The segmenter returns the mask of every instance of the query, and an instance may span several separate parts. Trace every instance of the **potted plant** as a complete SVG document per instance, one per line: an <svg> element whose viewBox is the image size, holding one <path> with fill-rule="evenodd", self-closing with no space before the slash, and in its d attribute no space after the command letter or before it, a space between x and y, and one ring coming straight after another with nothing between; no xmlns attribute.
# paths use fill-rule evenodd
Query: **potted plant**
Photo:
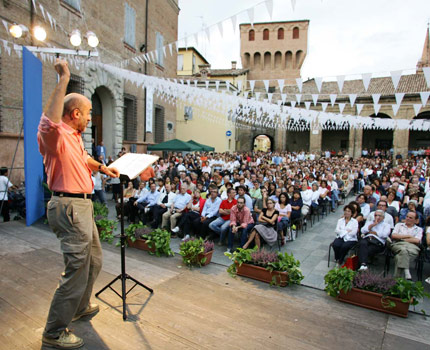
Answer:
<svg viewBox="0 0 430 350"><path fill-rule="evenodd" d="M146 243L150 249L150 253L159 256L165 255L166 256L173 256L174 254L170 247L170 233L166 230L158 228L154 230L146 233L142 235L142 239L146 239ZM151 251L155 248L155 252Z"/></svg>
<svg viewBox="0 0 430 350"><path fill-rule="evenodd" d="M106 205L97 201L96 200L93 204L94 217L96 218L100 216L106 218L108 217L108 209Z"/></svg>
<svg viewBox="0 0 430 350"><path fill-rule="evenodd" d="M414 282L403 279L390 276L385 277L380 274L374 274L368 271L362 272L358 272L345 268L335 268L329 271L324 278L326 286L325 290L330 296L335 297L341 301L371 309L407 318L409 305L417 305L424 296L429 297L430 295L425 293L421 282Z"/></svg>
<svg viewBox="0 0 430 350"><path fill-rule="evenodd" d="M126 228L124 232L127 237L127 245L134 248L151 252L151 253L155 253L155 247L149 247L147 243L147 239L142 237L151 232L151 229L147 227L141 222L137 224L131 224Z"/></svg>
<svg viewBox="0 0 430 350"><path fill-rule="evenodd" d="M198 239L192 238L181 242L180 246L180 250L179 254L181 255L185 264L189 266L196 265L200 266L205 266L209 264L211 260L214 250L214 243L211 241L204 240L201 238Z"/></svg>
<svg viewBox="0 0 430 350"><path fill-rule="evenodd" d="M260 250L256 247L253 249L245 249L239 248L231 254L227 252L224 254L234 262L229 267L227 271L233 275L238 275L248 277L268 283L272 285L285 286L291 284L299 284L304 277L299 267L301 263L292 256L287 253L282 254L281 252L270 252L263 250L265 249Z"/></svg>
<svg viewBox="0 0 430 350"><path fill-rule="evenodd" d="M109 243L110 244L112 243L114 239L114 235L113 233L117 226L117 222L99 216L99 218L95 220L99 235L101 241L105 241Z"/></svg>

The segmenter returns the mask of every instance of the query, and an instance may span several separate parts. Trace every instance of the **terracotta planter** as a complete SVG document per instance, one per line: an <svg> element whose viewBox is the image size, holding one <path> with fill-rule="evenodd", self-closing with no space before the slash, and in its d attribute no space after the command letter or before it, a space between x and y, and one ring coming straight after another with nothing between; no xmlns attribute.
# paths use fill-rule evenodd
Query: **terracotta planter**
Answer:
<svg viewBox="0 0 430 350"><path fill-rule="evenodd" d="M198 261L199 261L205 257L206 257L206 262L201 265L204 266L208 265L211 261L214 250L213 250L206 253L202 253L198 255Z"/></svg>
<svg viewBox="0 0 430 350"><path fill-rule="evenodd" d="M246 277L268 283L272 283L273 276L276 276L276 283L281 286L286 286L288 281L288 272L275 271L271 272L267 270L263 267L258 266L244 263L240 266L236 262L237 271L237 275Z"/></svg>
<svg viewBox="0 0 430 350"><path fill-rule="evenodd" d="M355 305L378 311L395 315L402 317L407 317L410 303L404 303L401 299L393 297L386 297L387 300L382 300L382 294L355 288L352 288L346 295L342 290L338 296L338 300ZM392 308L383 307L389 300L395 302L396 306Z"/></svg>
<svg viewBox="0 0 430 350"><path fill-rule="evenodd" d="M147 245L146 240L137 238L135 242L132 242L127 236L127 242L129 247L130 247L155 253L155 246L154 246L151 248L149 248L148 243Z"/></svg>

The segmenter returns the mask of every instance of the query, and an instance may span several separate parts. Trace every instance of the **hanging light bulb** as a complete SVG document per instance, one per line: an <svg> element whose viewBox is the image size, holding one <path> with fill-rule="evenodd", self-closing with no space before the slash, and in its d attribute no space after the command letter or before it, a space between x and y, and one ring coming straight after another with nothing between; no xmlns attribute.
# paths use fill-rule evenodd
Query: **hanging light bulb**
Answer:
<svg viewBox="0 0 430 350"><path fill-rule="evenodd" d="M15 24L13 24L9 29L10 34L15 38L19 38L21 37L23 32L21 27L19 25Z"/></svg>
<svg viewBox="0 0 430 350"><path fill-rule="evenodd" d="M70 42L73 46L77 47L81 45L82 40L80 31L76 29L74 30L73 30L70 36Z"/></svg>
<svg viewBox="0 0 430 350"><path fill-rule="evenodd" d="M90 31L86 33L88 44L89 46L94 48L98 46L99 42L99 40L94 32Z"/></svg>
<svg viewBox="0 0 430 350"><path fill-rule="evenodd" d="M33 34L35 38L39 41L44 41L46 39L47 35L47 34L44 28L40 26L35 26L33 29Z"/></svg>

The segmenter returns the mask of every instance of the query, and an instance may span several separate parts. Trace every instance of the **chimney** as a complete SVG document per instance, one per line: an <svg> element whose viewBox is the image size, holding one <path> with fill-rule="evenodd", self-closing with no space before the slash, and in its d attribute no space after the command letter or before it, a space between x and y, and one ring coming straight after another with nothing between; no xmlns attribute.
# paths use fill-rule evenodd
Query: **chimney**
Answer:
<svg viewBox="0 0 430 350"><path fill-rule="evenodd" d="M236 70L237 61L231 61L232 68L230 69L235 70Z"/></svg>

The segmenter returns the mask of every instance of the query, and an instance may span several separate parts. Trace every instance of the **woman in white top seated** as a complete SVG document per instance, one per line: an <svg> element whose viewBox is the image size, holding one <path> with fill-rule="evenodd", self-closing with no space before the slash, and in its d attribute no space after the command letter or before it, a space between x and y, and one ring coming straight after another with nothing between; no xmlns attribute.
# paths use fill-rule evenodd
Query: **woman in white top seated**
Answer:
<svg viewBox="0 0 430 350"><path fill-rule="evenodd" d="M353 212L355 211L353 207L347 204L344 208L344 214L342 218L338 220L337 225L335 231L337 238L333 242L333 249L335 253L335 259L338 265L342 265L345 258L348 252L357 242L358 223L357 220L352 217Z"/></svg>

